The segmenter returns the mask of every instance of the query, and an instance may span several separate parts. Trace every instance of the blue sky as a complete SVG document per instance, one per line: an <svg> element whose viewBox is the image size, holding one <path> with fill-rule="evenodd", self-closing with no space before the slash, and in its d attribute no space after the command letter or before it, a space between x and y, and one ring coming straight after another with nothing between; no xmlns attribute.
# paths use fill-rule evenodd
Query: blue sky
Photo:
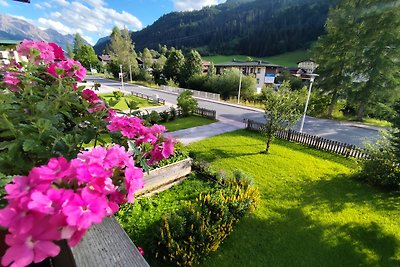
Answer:
<svg viewBox="0 0 400 267"><path fill-rule="evenodd" d="M151 24L164 14L174 11L183 11L200 9L205 6L212 5L224 2L226 0L40 0L31 0L31 4L26 4L9 0L0 0L0 12L26 20L43 29L52 28L63 34L73 34L78 32L89 42L93 44L101 37L109 35L113 26L126 27L130 30L139 30L146 26Z"/></svg>

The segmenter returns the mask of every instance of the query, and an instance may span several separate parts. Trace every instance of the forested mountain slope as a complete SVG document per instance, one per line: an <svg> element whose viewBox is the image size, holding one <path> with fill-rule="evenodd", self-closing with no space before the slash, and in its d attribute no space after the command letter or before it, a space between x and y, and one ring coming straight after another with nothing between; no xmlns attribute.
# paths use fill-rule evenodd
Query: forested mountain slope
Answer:
<svg viewBox="0 0 400 267"><path fill-rule="evenodd" d="M136 50L141 50L146 47L156 49L159 44L181 48L196 48L203 54L243 54L253 56L264 56L273 55L308 47L317 37L323 33L329 7L338 1L334 0L231 0L226 3L204 8L198 11L184 12L174 12L163 16L154 23L140 31L132 33L132 38L136 45ZM102 53L107 41L96 44L95 49L97 53Z"/></svg>

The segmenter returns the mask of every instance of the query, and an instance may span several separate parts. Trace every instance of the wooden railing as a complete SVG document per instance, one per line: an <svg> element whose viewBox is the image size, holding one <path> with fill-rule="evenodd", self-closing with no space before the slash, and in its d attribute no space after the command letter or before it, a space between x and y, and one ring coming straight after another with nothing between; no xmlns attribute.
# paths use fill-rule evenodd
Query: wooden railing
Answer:
<svg viewBox="0 0 400 267"><path fill-rule="evenodd" d="M293 141L299 143L321 150L342 155L347 157L360 158L364 158L369 157L365 150L357 146L324 138L317 136L298 132L294 130L288 129L290 130L278 131L275 135L276 137L290 141ZM265 126L261 123L255 121L249 120L245 120L246 125L246 129L254 131L262 132Z"/></svg>

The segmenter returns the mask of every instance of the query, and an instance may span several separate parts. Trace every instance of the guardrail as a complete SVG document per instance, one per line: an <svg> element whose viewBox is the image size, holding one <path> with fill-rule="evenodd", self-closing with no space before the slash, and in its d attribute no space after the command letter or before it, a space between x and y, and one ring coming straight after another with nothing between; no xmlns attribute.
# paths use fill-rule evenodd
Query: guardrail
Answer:
<svg viewBox="0 0 400 267"><path fill-rule="evenodd" d="M149 101L153 101L154 103L159 104L165 105L165 99L160 98L152 96L147 95L142 93L135 92L131 92L131 95L142 98L143 99L145 99Z"/></svg>
<svg viewBox="0 0 400 267"><path fill-rule="evenodd" d="M188 89L183 88L173 87L163 85L159 88L162 90L179 94L185 91L190 91L192 92L194 97L200 97L215 100L221 100L220 95L220 94L211 93L207 92L194 90Z"/></svg>

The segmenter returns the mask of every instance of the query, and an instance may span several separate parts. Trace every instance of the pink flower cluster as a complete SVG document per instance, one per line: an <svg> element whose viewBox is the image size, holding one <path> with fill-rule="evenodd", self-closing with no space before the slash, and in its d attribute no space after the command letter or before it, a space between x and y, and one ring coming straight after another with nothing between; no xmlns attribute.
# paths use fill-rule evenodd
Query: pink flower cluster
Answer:
<svg viewBox="0 0 400 267"><path fill-rule="evenodd" d="M22 56L26 56L31 62L36 63L40 63L42 60L44 64L48 64L53 62L56 60L65 60L64 52L63 52L62 48L57 45L53 43L49 43L42 41L23 40L17 47L18 54Z"/></svg>
<svg viewBox="0 0 400 267"><path fill-rule="evenodd" d="M91 113L96 112L107 109L107 108L105 104L102 100L100 100L97 94L91 90L90 89L86 89L82 91L82 98L86 100L90 103L91 107L89 108L89 112Z"/></svg>
<svg viewBox="0 0 400 267"><path fill-rule="evenodd" d="M111 119L107 128L112 132L120 132L121 134L129 139L133 139L136 146L140 146L144 143L148 143L152 145L152 150L143 156L150 158L148 160L148 164L152 165L158 162L163 159L168 157L173 154L174 150L174 145L176 142L171 136L167 136L163 135L166 130L165 126L159 125L154 125L149 128L143 125L142 121L139 117L119 116L115 116L111 118Z"/></svg>
<svg viewBox="0 0 400 267"><path fill-rule="evenodd" d="M0 211L0 225L8 228L9 233L6 237L6 243L9 247L1 261L2 265L15 267L26 266L32 262L38 263L49 257L57 256L60 249L54 242L65 238L70 246L76 245L91 225L100 223L105 216L109 216L118 211L119 205L128 201L133 203L135 191L143 187L143 170L137 167L130 153L123 147L116 145L109 148L97 147L89 151L80 153L76 159L69 161L62 157L51 159L47 165L33 168L27 176L18 176L13 179L13 183L6 186L8 205Z"/></svg>
<svg viewBox="0 0 400 267"><path fill-rule="evenodd" d="M18 86L16 86L22 82L18 78L21 74L17 72L6 72L4 76L3 80L7 86L10 91L14 92L18 92L19 90Z"/></svg>
<svg viewBox="0 0 400 267"><path fill-rule="evenodd" d="M67 76L75 78L78 81L83 81L86 74L86 69L82 66L80 62L72 59L69 59L61 61L50 64L47 69L48 73L57 78L63 78Z"/></svg>

